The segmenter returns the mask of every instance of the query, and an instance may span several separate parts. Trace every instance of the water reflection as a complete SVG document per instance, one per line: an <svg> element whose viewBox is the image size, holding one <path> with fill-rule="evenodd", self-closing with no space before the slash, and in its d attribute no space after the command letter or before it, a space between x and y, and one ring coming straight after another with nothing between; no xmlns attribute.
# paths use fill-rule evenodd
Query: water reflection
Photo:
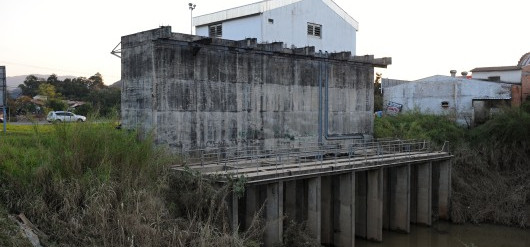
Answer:
<svg viewBox="0 0 530 247"><path fill-rule="evenodd" d="M388 247L393 246L408 247L423 247L427 246L438 247L454 246L471 247L530 247L530 229L523 229L491 225L456 225L445 222L437 222L431 227L426 227L411 225L411 231L408 235L389 231L383 231L383 243L376 243L356 238L356 247Z"/></svg>

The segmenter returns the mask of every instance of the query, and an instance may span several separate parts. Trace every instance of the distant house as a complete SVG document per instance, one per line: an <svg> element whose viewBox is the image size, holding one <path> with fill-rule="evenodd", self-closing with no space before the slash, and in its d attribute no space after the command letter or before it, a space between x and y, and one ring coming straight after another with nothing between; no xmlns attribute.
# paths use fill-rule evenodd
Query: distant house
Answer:
<svg viewBox="0 0 530 247"><path fill-rule="evenodd" d="M388 105L390 110L394 112L398 109L403 112L417 110L423 113L439 115L446 115L452 117L458 124L470 126L484 122L493 114L497 112L504 106L510 106L514 88L519 86L506 83L490 82L472 79L461 78L448 76L437 75L386 88L384 92L384 101Z"/></svg>
<svg viewBox="0 0 530 247"><path fill-rule="evenodd" d="M519 95L514 95L513 100L520 102L524 102L530 95L530 80L529 76L530 72L530 52L523 55L515 66L482 67L475 68L471 70L473 79L485 80L490 81L506 83L510 83L520 85L519 91Z"/></svg>
<svg viewBox="0 0 530 247"><path fill-rule="evenodd" d="M352 55L356 55L356 33L358 29L358 22L331 0L267 0L255 3L204 15L193 18L193 23L196 31L196 35L235 40L242 40L248 38L256 38L259 43L283 42L288 48L314 46L316 51L323 51L334 52L349 51Z"/></svg>
<svg viewBox="0 0 530 247"><path fill-rule="evenodd" d="M45 105L46 102L48 98L49 97L41 95L37 95L33 97L31 101L32 102L35 104L40 105L40 106Z"/></svg>
<svg viewBox="0 0 530 247"><path fill-rule="evenodd" d="M508 66L486 67L481 67L475 68L471 70L472 74L472 78L475 79L494 81L510 83L519 84L521 83L522 75L522 68L530 65L530 53L526 53L526 54L522 56L517 65L513 66Z"/></svg>

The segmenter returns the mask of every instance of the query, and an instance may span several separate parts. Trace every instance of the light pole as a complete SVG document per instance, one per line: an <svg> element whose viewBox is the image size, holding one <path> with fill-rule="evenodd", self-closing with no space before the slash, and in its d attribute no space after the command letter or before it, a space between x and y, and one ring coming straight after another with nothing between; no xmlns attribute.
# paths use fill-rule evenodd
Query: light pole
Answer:
<svg viewBox="0 0 530 247"><path fill-rule="evenodd" d="M196 6L195 4L191 3L189 3L190 15L190 32L191 36L193 33L192 28L193 30L193 15L192 13Z"/></svg>

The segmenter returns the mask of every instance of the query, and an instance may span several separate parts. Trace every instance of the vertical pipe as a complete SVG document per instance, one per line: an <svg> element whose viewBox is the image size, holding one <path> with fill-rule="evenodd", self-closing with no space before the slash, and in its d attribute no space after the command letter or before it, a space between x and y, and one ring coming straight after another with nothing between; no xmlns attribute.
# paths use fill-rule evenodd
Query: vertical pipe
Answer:
<svg viewBox="0 0 530 247"><path fill-rule="evenodd" d="M319 103L318 122L318 142L320 146L322 143L322 62L323 61L319 60Z"/></svg>

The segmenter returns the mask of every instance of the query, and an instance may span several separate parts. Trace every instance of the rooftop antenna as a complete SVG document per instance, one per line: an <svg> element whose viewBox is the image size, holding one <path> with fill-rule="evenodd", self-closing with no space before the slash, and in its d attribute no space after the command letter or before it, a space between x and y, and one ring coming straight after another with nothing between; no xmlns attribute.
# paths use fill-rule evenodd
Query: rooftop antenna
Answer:
<svg viewBox="0 0 530 247"><path fill-rule="evenodd" d="M189 5L190 13L190 33L192 36L193 32L193 11L196 7L196 5L192 3L187 4Z"/></svg>

